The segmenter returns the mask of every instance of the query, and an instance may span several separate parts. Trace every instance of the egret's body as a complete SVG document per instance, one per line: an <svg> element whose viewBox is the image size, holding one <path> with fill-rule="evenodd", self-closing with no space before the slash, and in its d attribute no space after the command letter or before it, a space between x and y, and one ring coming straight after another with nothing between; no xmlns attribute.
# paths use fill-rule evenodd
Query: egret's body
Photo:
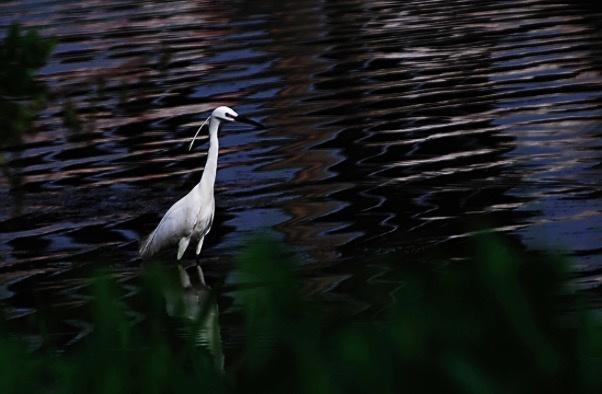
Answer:
<svg viewBox="0 0 602 394"><path fill-rule="evenodd" d="M205 122L209 121L209 147L206 164L200 182L185 196L172 205L163 217L159 224L154 230L142 243L139 251L142 258L149 258L163 248L173 245L178 244L177 258L179 261L191 242L196 243L196 256L200 254L204 239L210 230L213 222L215 208L214 187L216 176L219 146L218 133L221 123L225 121L239 121L262 126L255 122L240 116L230 108L222 106L215 109L212 114ZM190 145L190 149L202 127L201 126L195 135Z"/></svg>

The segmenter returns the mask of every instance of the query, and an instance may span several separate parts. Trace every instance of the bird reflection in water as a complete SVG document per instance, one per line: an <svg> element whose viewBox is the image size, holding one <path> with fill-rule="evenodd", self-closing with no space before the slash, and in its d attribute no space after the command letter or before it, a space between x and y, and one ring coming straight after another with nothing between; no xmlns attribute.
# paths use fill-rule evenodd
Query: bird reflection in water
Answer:
<svg viewBox="0 0 602 394"><path fill-rule="evenodd" d="M213 358L217 369L223 372L224 364L224 358L219 321L219 311L215 296L205 280L204 274L200 265L196 265L190 268L192 276L179 264L177 268L180 288L165 291L166 311L170 317L184 319L194 324L185 328L183 334L191 337L195 345L206 348ZM192 327L192 331L187 330Z"/></svg>

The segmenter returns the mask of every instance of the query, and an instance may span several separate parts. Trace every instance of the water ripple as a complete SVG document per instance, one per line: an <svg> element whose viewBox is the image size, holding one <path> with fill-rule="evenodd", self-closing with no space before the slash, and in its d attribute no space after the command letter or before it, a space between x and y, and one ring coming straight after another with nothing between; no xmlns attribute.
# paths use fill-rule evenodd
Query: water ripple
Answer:
<svg viewBox="0 0 602 394"><path fill-rule="evenodd" d="M386 283L386 271L375 273L350 262L393 251L418 259L439 251L453 260L464 258L463 242L474 234L474 225L485 223L524 246L559 248L574 257L584 287L600 286L602 217L600 149L602 106L602 14L576 2L570 4L533 0L519 3L499 1L373 1L237 2L225 7L214 1L133 2L126 0L68 2L56 1L0 3L0 27L16 21L58 38L58 44L41 77L53 93L32 134L21 145L1 147L12 178L0 176L0 256L1 297L8 299L14 319L36 312L30 289L64 309L65 332L88 330L73 318L82 303L81 293L87 268L108 264L125 279L136 276L136 241L155 224L164 210L198 181L204 160L204 147L189 153L186 147L196 127L212 108L223 103L262 120L269 128L258 132L233 125L222 132L216 223L204 251L209 276L218 281L232 282L227 265L220 265L247 236L258 231L270 231L298 249L317 291L336 293L353 281L379 277L378 283ZM83 127L73 131L62 121L66 103L72 104ZM367 305L347 290L350 305Z"/></svg>

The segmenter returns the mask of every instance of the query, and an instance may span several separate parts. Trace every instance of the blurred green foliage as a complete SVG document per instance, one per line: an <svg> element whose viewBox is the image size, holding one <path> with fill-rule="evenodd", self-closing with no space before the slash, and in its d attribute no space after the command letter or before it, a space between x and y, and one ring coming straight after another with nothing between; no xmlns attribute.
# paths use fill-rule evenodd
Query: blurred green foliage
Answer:
<svg viewBox="0 0 602 394"><path fill-rule="evenodd" d="M32 29L23 34L19 25L13 24L9 28L4 39L0 44L0 128L2 135L2 144L10 145L20 142L21 136L29 130L32 121L45 102L46 96L44 85L35 80L35 74L38 69L45 65L54 45L54 41L50 39L45 39L41 37Z"/></svg>
<svg viewBox="0 0 602 394"><path fill-rule="evenodd" d="M471 262L457 262L430 269L405 263L394 255L380 263L395 265L399 284L386 311L373 315L348 315L331 312L318 296L305 296L295 263L284 247L262 239L251 243L236 260L240 287L236 292L244 321L244 342L241 354L221 368L212 341L221 340L214 332L200 341L195 333L220 329L216 321L208 321L206 315L216 311L215 300L209 292L189 298L191 288L180 288L166 270L154 267L141 276L139 305L127 306L131 299L120 293L120 287L105 274L93 280L89 316L95 329L81 344L64 352L51 347L29 353L19 340L0 334L0 393L129 393L133 392L162 393L193 391L208 393L364 393L435 392L458 393L599 393L602 389L602 326L592 313L580 304L579 297L568 290L568 269L562 260L545 254L518 254L498 242L486 237L476 243L477 252ZM171 322L179 317L189 339L176 342ZM190 314L188 301L200 302L199 314ZM165 306L165 302L181 299L180 305ZM134 309L143 317L142 321L131 316Z"/></svg>
<svg viewBox="0 0 602 394"><path fill-rule="evenodd" d="M13 23L8 29L4 38L0 43L0 146L9 146L21 144L23 135L29 132L33 121L45 104L47 96L45 86L35 79L35 74L39 68L45 65L50 54L55 44L53 40L40 37L36 31L32 30L22 33L20 26ZM20 152L16 151L11 154L0 153L0 169L3 175L9 180L13 196L15 213L19 213L22 207L21 188L21 179L19 171L6 164L20 156Z"/></svg>

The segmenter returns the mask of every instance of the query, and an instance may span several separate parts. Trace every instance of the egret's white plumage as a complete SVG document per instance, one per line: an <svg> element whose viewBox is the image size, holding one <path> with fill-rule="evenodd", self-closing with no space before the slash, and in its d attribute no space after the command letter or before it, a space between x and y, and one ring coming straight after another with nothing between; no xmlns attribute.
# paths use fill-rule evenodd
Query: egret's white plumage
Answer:
<svg viewBox="0 0 602 394"><path fill-rule="evenodd" d="M200 182L185 196L172 205L163 217L159 224L149 236L142 242L139 252L142 258L149 258L163 248L178 244L177 260L181 258L191 242L196 242L196 256L200 254L204 238L210 230L213 221L215 208L214 191L219 147L218 132L222 122L240 121L260 126L260 124L238 115L235 111L228 107L222 106L215 109L210 116L197 131L190 144L190 149L199 132L205 123L209 122L209 147L207 161Z"/></svg>

